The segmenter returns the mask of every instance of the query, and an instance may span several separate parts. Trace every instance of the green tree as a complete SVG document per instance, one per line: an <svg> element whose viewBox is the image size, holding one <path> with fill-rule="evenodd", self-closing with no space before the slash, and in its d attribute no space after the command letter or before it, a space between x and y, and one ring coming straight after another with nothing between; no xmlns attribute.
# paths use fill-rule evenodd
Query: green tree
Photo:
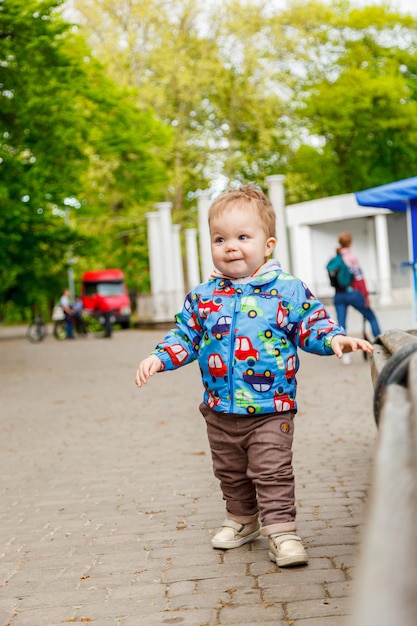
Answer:
<svg viewBox="0 0 417 626"><path fill-rule="evenodd" d="M140 106L151 107L165 123L175 129L170 165L172 177L165 199L173 201L177 219L186 224L194 218L188 208L193 203L195 190L206 187L219 176L226 176L229 181L261 178L280 167L288 144L282 125L288 91L286 83L288 75L281 72L277 75L273 52L276 36L270 20L256 3L230 0L221 6L192 0L177 2L146 0L138 4L123 0L116 4L107 0L75 0L80 23L98 57L105 62L112 77L138 89Z"/></svg>
<svg viewBox="0 0 417 626"><path fill-rule="evenodd" d="M299 117L297 126L302 129L304 140L296 149L289 164L289 179L298 185L298 191L293 193L297 201L328 195L351 192L400 179L413 175L411 164L417 160L417 106L415 88L416 48L415 43L415 21L383 7L352 8L349 4L336 4L331 7L325 27L317 13L311 29L321 34L309 44L305 75L299 83L296 110ZM325 52L320 55L320 46Z"/></svg>
<svg viewBox="0 0 417 626"><path fill-rule="evenodd" d="M70 85L80 80L80 71L56 42L64 35L63 23L52 18L53 4L13 0L0 4L1 84L0 132L2 139L0 155L0 294L5 298L12 297L20 303L33 300L62 267L63 252L74 239L62 220L56 217L54 210L61 205L64 197L76 194L78 178L86 161L81 147L85 130L82 122L74 125L75 114Z"/></svg>
<svg viewBox="0 0 417 626"><path fill-rule="evenodd" d="M346 0L330 3L313 0L289 2L285 9L276 9L261 1L226 0L223 4L183 0L177 2L148 0L138 3L122 0L116 4L108 0L75 0L80 22L99 58L105 61L113 78L138 88L140 105L154 108L163 121L176 129L170 164L172 176L166 199L172 200L184 223L191 218L186 199L194 200L193 191L222 175L229 181L255 179L260 183L267 174L279 172L286 174L287 199L291 202L357 189L404 176L408 161L415 159L415 20L385 6L356 8Z"/></svg>
<svg viewBox="0 0 417 626"><path fill-rule="evenodd" d="M144 211L152 198L157 199L166 183L166 170L163 154L170 140L170 131L148 110L139 110L136 105L137 97L108 79L80 36L58 15L59 0L8 0L0 3L0 104L0 269L0 301L12 300L19 305L49 300L56 297L66 279L66 261L68 248L90 266L121 246L118 232L126 230L122 219L135 219L135 228L144 223ZM103 220L110 225L114 236L107 239L101 229ZM65 219L71 205L70 220Z"/></svg>

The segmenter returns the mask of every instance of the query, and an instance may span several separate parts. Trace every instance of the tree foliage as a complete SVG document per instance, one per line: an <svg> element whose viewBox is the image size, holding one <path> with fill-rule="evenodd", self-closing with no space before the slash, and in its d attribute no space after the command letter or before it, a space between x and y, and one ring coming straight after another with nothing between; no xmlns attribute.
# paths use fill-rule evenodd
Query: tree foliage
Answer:
<svg viewBox="0 0 417 626"><path fill-rule="evenodd" d="M88 258L88 264L99 262L113 246L121 248L114 240L103 242L100 223L104 215L107 221L136 212L136 222L143 221L147 203L157 197L166 181L166 169L162 153L169 142L169 130L150 113L137 108L135 95L121 88L108 78L83 41L57 13L60 0L8 0L0 3L0 104L0 285L0 300L21 304L56 297L65 282L67 252L70 248L80 258ZM113 231L117 231L117 224L112 223ZM80 227L74 228L79 219Z"/></svg>
<svg viewBox="0 0 417 626"><path fill-rule="evenodd" d="M151 107L165 123L176 130L171 156L172 184L168 189L167 200L172 200L179 219L187 222L189 201L194 201L194 191L205 188L216 178L223 175L232 180L242 180L261 175L280 167L286 142L280 117L285 113L285 101L282 96L287 78L282 72L276 77L273 66L274 60L272 53L275 36L270 24L258 7L250 3L230 1L218 6L193 0L178 2L145 0L141 3L121 2L116 5L108 0L85 0L75 3L85 32L90 34L89 40L98 57L106 61L111 76L138 89L139 106Z"/></svg>
<svg viewBox="0 0 417 626"><path fill-rule="evenodd" d="M350 192L409 177L415 173L411 164L417 159L417 106L415 90L416 67L415 20L380 7L366 7L360 10L335 6L319 41L310 43L306 65L306 73L298 85L296 104L298 122L307 138L294 152L288 170L298 178L299 193L291 193L297 201L328 195ZM326 50L321 62L316 63L322 45ZM315 25L319 29L319 18Z"/></svg>
<svg viewBox="0 0 417 626"><path fill-rule="evenodd" d="M199 187L208 186L215 177L224 176L228 181L261 180L267 175L278 172L286 174L287 198L293 202L330 194L350 191L410 175L409 165L415 158L415 73L416 53L415 20L383 6L356 8L347 1L326 2L293 0L282 10L256 0L229 0L202 4L196 0L133 3L123 0L116 5L109 0L74 0L79 17L97 55L105 60L112 75L128 84L138 87L140 103L154 108L166 123L176 128L171 165L173 177L169 195L177 208Z"/></svg>
<svg viewBox="0 0 417 626"><path fill-rule="evenodd" d="M157 201L173 201L175 220L184 226L195 225L195 195L199 189L254 180L261 184L268 174L285 173L288 203L367 188L414 175L413 164L417 159L417 87L416 20L384 6L356 7L348 1L290 0L283 9L262 0L212 0L206 4L195 0L69 0L61 6L61 0L0 0L0 129L2 140L0 147L0 298L31 299L41 290L48 294L64 282L66 254L69 248L77 259L77 272L109 264L125 268L131 286L146 290L148 279L145 212Z"/></svg>

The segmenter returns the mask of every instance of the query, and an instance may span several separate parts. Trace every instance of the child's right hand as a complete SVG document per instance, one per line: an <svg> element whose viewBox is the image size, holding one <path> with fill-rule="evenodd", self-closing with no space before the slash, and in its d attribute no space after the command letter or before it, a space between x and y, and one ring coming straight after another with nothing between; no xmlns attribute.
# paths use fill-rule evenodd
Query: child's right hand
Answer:
<svg viewBox="0 0 417 626"><path fill-rule="evenodd" d="M159 358L155 355L150 355L150 356L141 361L138 367L135 380L136 384L139 388L147 382L148 378L158 372L163 368L163 364Z"/></svg>

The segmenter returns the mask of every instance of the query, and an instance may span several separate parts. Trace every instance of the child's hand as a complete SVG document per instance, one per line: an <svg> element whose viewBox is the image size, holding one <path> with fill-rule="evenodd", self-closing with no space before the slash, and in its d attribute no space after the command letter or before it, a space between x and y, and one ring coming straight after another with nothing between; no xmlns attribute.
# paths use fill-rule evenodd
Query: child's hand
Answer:
<svg viewBox="0 0 417 626"><path fill-rule="evenodd" d="M150 355L150 356L141 361L138 367L135 380L136 384L139 388L147 382L148 378L158 372L162 369L163 365L160 359L155 355Z"/></svg>
<svg viewBox="0 0 417 626"><path fill-rule="evenodd" d="M343 353L351 352L355 352L360 349L368 353L372 353L374 349L372 345L367 340L358 338L340 335L335 335L331 341L331 347L333 351L338 358L341 358Z"/></svg>

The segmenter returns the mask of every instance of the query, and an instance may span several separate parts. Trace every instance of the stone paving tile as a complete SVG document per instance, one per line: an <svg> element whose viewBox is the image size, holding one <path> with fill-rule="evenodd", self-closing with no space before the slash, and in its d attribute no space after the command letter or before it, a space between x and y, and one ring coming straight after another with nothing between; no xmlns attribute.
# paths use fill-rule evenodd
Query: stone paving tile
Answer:
<svg viewBox="0 0 417 626"><path fill-rule="evenodd" d="M195 626L216 626L220 623L218 620L218 609L189 609L173 611L157 612L152 614L146 615L127 616L121 623L122 626Z"/></svg>
<svg viewBox="0 0 417 626"><path fill-rule="evenodd" d="M315 600L294 601L287 603L287 608L288 618L291 620L297 620L314 617L339 616L346 616L349 612L350 606L350 602L349 598L344 597L338 598L330 598Z"/></svg>
<svg viewBox="0 0 417 626"><path fill-rule="evenodd" d="M311 618L296 620L293 622L294 626L346 626L346 618L343 616L333 616L322 616L319 618Z"/></svg>
<svg viewBox="0 0 417 626"><path fill-rule="evenodd" d="M170 611L175 611L181 609L217 608L219 611L225 605L231 602L231 596L226 592L220 592L207 592L204 594L195 593L191 594L185 594L181 596L177 596L169 600L167 606ZM255 601L259 601L259 596Z"/></svg>
<svg viewBox="0 0 417 626"><path fill-rule="evenodd" d="M300 585L309 584L322 584L332 582L339 582L345 580L345 576L344 571L332 568L325 570L311 570L307 567L303 568L290 568L279 570L272 574L268 574L258 577L259 584L263 589L282 584L296 584Z"/></svg>
<svg viewBox="0 0 417 626"><path fill-rule="evenodd" d="M324 585L320 584L303 584L303 585L287 583L282 580L282 583L264 590L263 596L264 602L283 603L288 603L299 600L316 599L324 599L326 596L326 590Z"/></svg>
<svg viewBox="0 0 417 626"><path fill-rule="evenodd" d="M222 609L220 616L220 624L237 624L241 625L244 620L254 624L266 624L270 622L276 624L277 620L286 618L285 617L284 609L279 605L274 605L252 604L246 605L235 606L227 606Z"/></svg>
<svg viewBox="0 0 417 626"><path fill-rule="evenodd" d="M139 392L133 383L136 364L161 338L157 331L129 331L116 334L110 342L56 342L51 336L37 347L20 338L1 342L0 488L0 626L54 626L93 620L97 626L147 626L173 624L184 626L270 626L341 626L345 617L349 615L363 522L377 431L372 416L372 392L368 365L360 360L348 369L335 360L300 354L299 400L294 449L299 534L303 537L311 560L307 567L280 569L269 558L265 538L233 551L212 550L210 538L225 517L220 489L212 473L204 422L198 411L201 389L198 368L193 365L176 372L159 375Z"/></svg>
<svg viewBox="0 0 417 626"><path fill-rule="evenodd" d="M248 575L236 575L231 576L223 577L219 576L214 578L197 581L197 589L198 593L205 593L214 590L230 591L231 590L243 589L250 590L254 588L259 588L255 577Z"/></svg>

